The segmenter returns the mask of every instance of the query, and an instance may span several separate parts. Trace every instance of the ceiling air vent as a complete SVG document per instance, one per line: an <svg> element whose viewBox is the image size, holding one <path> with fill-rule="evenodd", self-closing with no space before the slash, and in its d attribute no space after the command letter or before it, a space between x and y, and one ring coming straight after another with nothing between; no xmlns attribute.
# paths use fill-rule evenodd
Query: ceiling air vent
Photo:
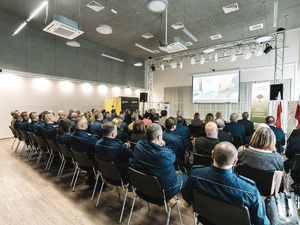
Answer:
<svg viewBox="0 0 300 225"><path fill-rule="evenodd" d="M88 7L97 12L98 12L105 8L105 7L100 4L96 1L91 1L91 2L87 4L87 8Z"/></svg>
<svg viewBox="0 0 300 225"><path fill-rule="evenodd" d="M178 29L184 28L184 26L181 22L177 22L179 23L176 23L172 25L171 26L175 29L177 30Z"/></svg>
<svg viewBox="0 0 300 225"><path fill-rule="evenodd" d="M238 4L236 3L229 5L223 7L223 8L225 14L233 12L239 10Z"/></svg>
<svg viewBox="0 0 300 225"><path fill-rule="evenodd" d="M249 26L250 31L258 30L263 28L263 23L259 24L257 24L255 25Z"/></svg>
<svg viewBox="0 0 300 225"><path fill-rule="evenodd" d="M222 37L222 35L221 34L217 34L217 35L210 36L211 40L215 40L223 38Z"/></svg>
<svg viewBox="0 0 300 225"><path fill-rule="evenodd" d="M146 39L148 39L154 37L153 35L149 33L144 33L146 34L140 35Z"/></svg>
<svg viewBox="0 0 300 225"><path fill-rule="evenodd" d="M185 42L185 46L187 46L185 47L190 46L194 44L191 42Z"/></svg>

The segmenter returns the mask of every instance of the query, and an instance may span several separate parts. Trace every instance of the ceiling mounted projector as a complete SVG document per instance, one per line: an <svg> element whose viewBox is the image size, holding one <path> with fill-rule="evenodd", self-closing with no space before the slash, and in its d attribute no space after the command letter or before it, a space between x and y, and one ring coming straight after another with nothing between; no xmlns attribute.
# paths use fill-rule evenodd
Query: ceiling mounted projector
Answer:
<svg viewBox="0 0 300 225"><path fill-rule="evenodd" d="M150 11L156 13L161 13L165 11L168 7L168 0L150 0L150 1L147 6Z"/></svg>

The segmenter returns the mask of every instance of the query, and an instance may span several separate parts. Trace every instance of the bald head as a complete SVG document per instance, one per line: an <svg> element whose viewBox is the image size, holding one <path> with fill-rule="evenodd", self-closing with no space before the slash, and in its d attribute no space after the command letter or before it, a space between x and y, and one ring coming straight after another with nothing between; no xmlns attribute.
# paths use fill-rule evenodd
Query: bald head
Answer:
<svg viewBox="0 0 300 225"><path fill-rule="evenodd" d="M213 151L212 152L212 156L214 160L214 164L213 165L219 168L228 169L235 165L235 164L237 160L238 153L234 145L228 142L221 142L215 146Z"/></svg>
<svg viewBox="0 0 300 225"><path fill-rule="evenodd" d="M219 118L215 120L215 121L217 125L218 129L223 129L225 125L225 123L223 119Z"/></svg>
<svg viewBox="0 0 300 225"><path fill-rule="evenodd" d="M207 136L214 137L218 137L218 131L217 124L213 122L208 122L205 126L205 131Z"/></svg>
<svg viewBox="0 0 300 225"><path fill-rule="evenodd" d="M71 115L71 120L75 120L78 116L79 115L75 112L74 111Z"/></svg>

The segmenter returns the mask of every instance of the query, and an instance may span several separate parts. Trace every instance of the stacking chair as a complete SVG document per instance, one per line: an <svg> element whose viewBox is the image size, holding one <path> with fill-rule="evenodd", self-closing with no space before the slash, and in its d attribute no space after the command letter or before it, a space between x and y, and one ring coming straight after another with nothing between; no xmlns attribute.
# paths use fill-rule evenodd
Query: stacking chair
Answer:
<svg viewBox="0 0 300 225"><path fill-rule="evenodd" d="M17 151L19 146L23 139L22 135L21 134L18 129L14 129L16 133L17 137L19 141L15 150L15 154Z"/></svg>
<svg viewBox="0 0 300 225"><path fill-rule="evenodd" d="M242 144L243 146L243 140L241 136L232 136L233 140L233 144L236 148L237 150Z"/></svg>
<svg viewBox="0 0 300 225"><path fill-rule="evenodd" d="M277 140L276 142L276 146L274 147L276 147L276 151L280 154L282 155L283 154L283 150L282 146L281 141Z"/></svg>
<svg viewBox="0 0 300 225"><path fill-rule="evenodd" d="M200 222L197 219L196 214L201 217L210 222L216 225L251 225L251 221L249 211L247 207L240 207L232 205L223 201L218 200L201 193L196 190L193 190L193 195L194 199L193 203L194 219L196 225Z"/></svg>
<svg viewBox="0 0 300 225"><path fill-rule="evenodd" d="M67 161L73 163L75 165L72 154L70 149L67 145L63 144L61 144L57 143L61 153L61 164L59 168L59 170L57 176L59 178L60 178L63 172L65 165Z"/></svg>
<svg viewBox="0 0 300 225"><path fill-rule="evenodd" d="M17 140L17 135L15 130L13 130L15 129L11 127L11 126L9 126L10 130L11 130L14 137L14 141L11 147L11 149L12 149L14 145L16 140Z"/></svg>
<svg viewBox="0 0 300 225"><path fill-rule="evenodd" d="M299 208L299 203L300 197L299 199L300 193L300 154L295 154L292 161L291 167L289 173L291 176L294 182L292 185L292 189L293 188L295 193L298 197L297 198L298 202L298 206Z"/></svg>
<svg viewBox="0 0 300 225"><path fill-rule="evenodd" d="M40 152L39 150L39 155L37 160L36 165L39 165L41 159L44 152L47 151L48 151L48 147L47 144L42 137L38 136L34 134L33 135L38 143L39 148Z"/></svg>
<svg viewBox="0 0 300 225"><path fill-rule="evenodd" d="M197 165L210 166L212 164L213 160L211 157L203 155L197 153L193 153L193 165Z"/></svg>
<svg viewBox="0 0 300 225"><path fill-rule="evenodd" d="M28 161L31 159L33 154L34 150L38 150L38 143L35 137L34 136L33 132L28 131L27 134L29 135L31 142L32 145L31 148L30 152L28 156Z"/></svg>
<svg viewBox="0 0 300 225"><path fill-rule="evenodd" d="M98 168L97 176L91 201L93 201L94 197L94 193L95 193L99 177L101 177L102 183L100 191L96 205L96 207L98 207L102 192L104 185L105 182L109 183L112 185L116 186L118 191L119 197L120 199L120 193L118 187L118 186L122 186L122 189L125 194L124 200L120 217L119 222L120 223L121 223L126 202L128 190L128 182L126 183L125 184L118 169L116 165L112 162L106 162L95 157L95 158Z"/></svg>
<svg viewBox="0 0 300 225"><path fill-rule="evenodd" d="M31 146L31 141L29 136L26 131L22 130L19 130L19 132L20 132L22 136L22 140L24 143L23 147L21 151L20 156L22 156L25 150L25 147L29 145Z"/></svg>
<svg viewBox="0 0 300 225"><path fill-rule="evenodd" d="M238 165L236 168L236 173L245 177L252 179L256 184L257 188L262 196L265 196L272 195L274 191L275 186L275 180L276 176L278 176L280 180L279 181L279 185L282 179L283 171L270 171L255 169L245 165Z"/></svg>
<svg viewBox="0 0 300 225"><path fill-rule="evenodd" d="M128 224L129 225L134 207L135 201L138 196L148 202L148 206L149 208L149 203L155 204L160 206L164 205L165 207L166 213L168 214L167 221L167 225L169 224L170 217L172 208L176 205L177 205L179 215L181 224L182 224L182 220L180 210L178 203L178 199L174 197L173 198L175 200L175 204L171 206L169 202L171 198L167 199L166 198L165 194L164 189L162 189L158 179L154 176L147 175L143 173L132 168L129 168L129 170L130 178L133 189L134 196L130 214Z"/></svg>
<svg viewBox="0 0 300 225"><path fill-rule="evenodd" d="M53 139L46 139L47 144L48 143L50 155L48 159L48 160L45 170L49 171L52 164L53 160L55 156L55 155L60 157L61 159L61 154L57 144L56 143Z"/></svg>
<svg viewBox="0 0 300 225"><path fill-rule="evenodd" d="M71 188L73 185L72 191L74 191L77 181L79 175L81 170L85 170L88 171L92 169L95 175L96 175L95 170L93 164L88 155L86 152L80 152L76 151L71 148L71 153L72 153L75 164L75 169L70 186ZM75 177L75 181L74 179Z"/></svg>
<svg viewBox="0 0 300 225"><path fill-rule="evenodd" d="M129 144L130 142L130 148L133 152L137 143L135 142L131 142L130 140Z"/></svg>

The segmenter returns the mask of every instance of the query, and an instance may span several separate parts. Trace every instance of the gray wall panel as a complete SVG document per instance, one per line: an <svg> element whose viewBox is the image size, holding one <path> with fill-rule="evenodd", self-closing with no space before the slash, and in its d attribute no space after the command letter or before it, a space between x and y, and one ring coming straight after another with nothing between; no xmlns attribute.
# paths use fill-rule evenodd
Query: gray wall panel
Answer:
<svg viewBox="0 0 300 225"><path fill-rule="evenodd" d="M112 62L112 74L111 72L112 78L112 83L123 85L124 85L124 80L125 66L125 62L121 62L115 60L111 60ZM125 56L122 54L115 51L112 51L111 55L118 58L123 59L125 61Z"/></svg>
<svg viewBox="0 0 300 225"><path fill-rule="evenodd" d="M78 69L78 57L77 55L66 53L60 52L56 54L56 73L58 76L65 77L73 78L77 79L82 79L80 78L79 78Z"/></svg>
<svg viewBox="0 0 300 225"><path fill-rule="evenodd" d="M27 70L34 73L45 74L54 75L55 73L55 67L52 66L55 65L55 55L54 51L48 51L44 49L31 47L27 49Z"/></svg>
<svg viewBox="0 0 300 225"><path fill-rule="evenodd" d="M81 54L79 55L80 67L79 76L83 78L84 80L97 81L97 71L96 58L92 56L88 55Z"/></svg>

